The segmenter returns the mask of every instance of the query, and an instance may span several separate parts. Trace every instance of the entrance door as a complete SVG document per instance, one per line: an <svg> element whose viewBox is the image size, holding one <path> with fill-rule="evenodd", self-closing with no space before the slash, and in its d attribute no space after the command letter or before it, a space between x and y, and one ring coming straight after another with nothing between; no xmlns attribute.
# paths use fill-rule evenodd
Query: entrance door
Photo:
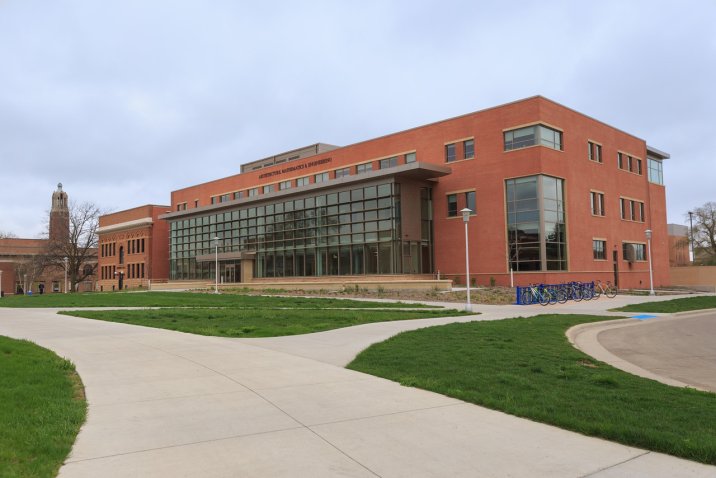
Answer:
<svg viewBox="0 0 716 478"><path fill-rule="evenodd" d="M235 264L226 264L225 267L225 282L229 283L233 283L237 282L236 277L236 268Z"/></svg>

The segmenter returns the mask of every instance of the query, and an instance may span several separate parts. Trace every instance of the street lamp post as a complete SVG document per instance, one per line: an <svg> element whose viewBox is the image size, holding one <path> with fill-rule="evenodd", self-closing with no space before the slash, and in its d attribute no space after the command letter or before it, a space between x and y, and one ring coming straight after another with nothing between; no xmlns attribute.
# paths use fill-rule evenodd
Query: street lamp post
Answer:
<svg viewBox="0 0 716 478"><path fill-rule="evenodd" d="M3 272L4 271L0 270L0 297L1 299L4 295L3 293L2 278Z"/></svg>
<svg viewBox="0 0 716 478"><path fill-rule="evenodd" d="M693 213L694 212L690 211L688 212L690 224L690 260L693 264L695 257L694 241L693 230Z"/></svg>
<svg viewBox="0 0 716 478"><path fill-rule="evenodd" d="M472 212L469 208L465 208L461 210L464 223L465 231L465 253L466 275L466 282L467 300L465 308L466 311L471 312L471 300L470 281L469 258L469 252L468 229L468 223Z"/></svg>
<svg viewBox="0 0 716 478"><path fill-rule="evenodd" d="M652 231L648 228L645 233L647 240L647 249L649 264L649 269L650 291L650 295L653 296L655 295L653 284L653 271L652 266L651 245Z"/></svg>
<svg viewBox="0 0 716 478"><path fill-rule="evenodd" d="M67 279L68 273L67 275L68 263L68 257L64 257L64 292L66 295L67 291Z"/></svg>
<svg viewBox="0 0 716 478"><path fill-rule="evenodd" d="M219 294L218 287L218 279L219 275L218 260L218 252L219 238L220 237L216 236L213 238L215 249L215 294Z"/></svg>

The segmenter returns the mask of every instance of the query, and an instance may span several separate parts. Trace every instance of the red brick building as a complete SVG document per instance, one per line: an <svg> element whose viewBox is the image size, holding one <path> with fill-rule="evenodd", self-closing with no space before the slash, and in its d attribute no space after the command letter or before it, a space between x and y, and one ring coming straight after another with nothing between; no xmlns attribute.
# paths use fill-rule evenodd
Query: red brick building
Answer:
<svg viewBox="0 0 716 478"><path fill-rule="evenodd" d="M68 284L64 266L53 263L48 263L48 249L51 241L62 243L69 241L70 231L70 215L68 194L63 190L61 182L53 193L49 219L48 239L7 238L0 239L0 289L4 294L27 293L31 291L35 293L62 293L71 289ZM77 291L93 291L95 277L93 273L96 258L92 249L87 263L83 264L87 277L81 282L77 284Z"/></svg>
<svg viewBox="0 0 716 478"><path fill-rule="evenodd" d="M645 230L652 230L651 251L655 286L668 284L669 253L662 163L669 155L647 145L645 141L542 97L534 97L347 146L316 145L243 165L243 173L171 192L171 212L160 217L169 223L169 279L213 279L217 254L222 282L329 276L437 274L465 282L464 227L460 211L466 207L474 211L468 225L471 275L477 284L509 284L512 268L515 285L576 280L611 280L623 288L644 288L649 286L649 249Z"/></svg>
<svg viewBox="0 0 716 478"><path fill-rule="evenodd" d="M106 215L100 217L98 231L99 239L98 290L105 291L132 288L147 288L151 281L166 281L168 277L168 224L164 221L158 220L158 216L170 210L170 206L147 205Z"/></svg>

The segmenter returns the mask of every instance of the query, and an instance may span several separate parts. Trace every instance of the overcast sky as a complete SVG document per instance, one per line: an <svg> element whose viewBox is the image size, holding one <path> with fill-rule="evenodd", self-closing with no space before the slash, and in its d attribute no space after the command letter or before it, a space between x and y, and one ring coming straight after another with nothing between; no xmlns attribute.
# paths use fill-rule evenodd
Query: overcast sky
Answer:
<svg viewBox="0 0 716 478"><path fill-rule="evenodd" d="M152 0L93 1L87 0L0 0L0 230L32 238L43 233L52 192L60 181L73 201L93 201L105 210L120 210L148 203L169 204L169 191L240 172L240 164L318 141L344 145L537 94L542 95L644 139L673 157L664 163L669 222L685 223L683 215L691 208L716 199L716 33L715 1L477 1L335 1L275 2Z"/></svg>

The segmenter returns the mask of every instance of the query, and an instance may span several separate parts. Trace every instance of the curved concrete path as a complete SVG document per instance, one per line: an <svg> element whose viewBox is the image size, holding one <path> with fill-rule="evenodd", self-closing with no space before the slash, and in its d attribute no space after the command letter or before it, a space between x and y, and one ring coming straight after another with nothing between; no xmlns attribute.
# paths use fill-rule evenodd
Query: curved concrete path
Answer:
<svg viewBox="0 0 716 478"><path fill-rule="evenodd" d="M267 348L271 342L225 339L56 315L54 310L24 309L0 309L0 334L34 341L73 361L85 384L90 414L59 477L123 477L346 476L417 477L432 476L501 477L506 476L543 477L681 476L716 477L716 468L572 433L341 368L309 357L310 350L297 355ZM433 324L422 321L370 325L383 326L369 331L353 328L356 340L362 344L398 331L389 328L401 323L404 330ZM480 319L558 311L538 306L514 310L486 308ZM337 341L350 339L350 334L324 341L323 357L335 356ZM429 319L436 324L456 320L452 319ZM563 307L564 312L574 312L575 307Z"/></svg>
<svg viewBox="0 0 716 478"><path fill-rule="evenodd" d="M697 311L666 316L640 321L629 319L605 323L586 324L574 327L568 331L568 337L577 348L598 359L630 373L662 382L669 385L694 388L716 393L716 313L712 311Z"/></svg>

